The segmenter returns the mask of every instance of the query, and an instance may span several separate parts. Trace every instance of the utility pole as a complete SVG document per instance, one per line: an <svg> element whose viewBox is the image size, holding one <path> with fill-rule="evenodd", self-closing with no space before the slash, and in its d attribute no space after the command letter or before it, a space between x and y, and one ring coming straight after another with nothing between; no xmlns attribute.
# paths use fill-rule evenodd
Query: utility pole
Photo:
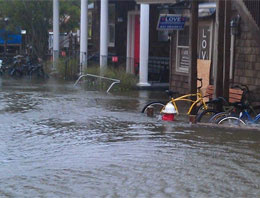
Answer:
<svg viewBox="0 0 260 198"><path fill-rule="evenodd" d="M57 69L57 65L59 58L59 0L53 0L53 69L55 70Z"/></svg>
<svg viewBox="0 0 260 198"><path fill-rule="evenodd" d="M81 15L80 32L80 75L83 74L83 73L87 67L87 62L88 38L88 0L81 0Z"/></svg>
<svg viewBox="0 0 260 198"><path fill-rule="evenodd" d="M100 65L101 75L103 75L105 70L106 70L107 66L108 50L108 0L101 0L101 16L100 21L101 19L100 26Z"/></svg>
<svg viewBox="0 0 260 198"><path fill-rule="evenodd" d="M223 95L224 97L228 102L229 98L229 92L230 74L230 62L231 50L230 52L231 44L231 33L230 29L231 13L231 1L229 0L225 0L225 38L225 49L224 60L225 62L224 67L224 71L223 90Z"/></svg>
<svg viewBox="0 0 260 198"><path fill-rule="evenodd" d="M190 31L189 37L190 55L190 62L189 81L189 89L190 93L196 94L197 92L197 53L198 33L198 2L197 0L193 0L192 3L191 8L191 12ZM191 115L195 115L195 108L193 108L192 112L191 110ZM195 95L192 99L195 100L197 99Z"/></svg>
<svg viewBox="0 0 260 198"><path fill-rule="evenodd" d="M214 92L215 97L218 97L223 96L223 75L224 53L224 34L225 28L224 30L225 12L225 1L221 0L218 0L217 3L216 22L216 38L215 53L217 58L216 62L215 73L215 77L214 82L215 90L214 88L215 94Z"/></svg>

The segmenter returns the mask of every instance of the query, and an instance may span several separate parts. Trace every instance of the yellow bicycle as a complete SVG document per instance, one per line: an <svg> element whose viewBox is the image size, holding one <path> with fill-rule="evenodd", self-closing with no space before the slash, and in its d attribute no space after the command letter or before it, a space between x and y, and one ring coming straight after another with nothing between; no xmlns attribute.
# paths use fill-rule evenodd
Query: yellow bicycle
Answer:
<svg viewBox="0 0 260 198"><path fill-rule="evenodd" d="M151 102L144 106L143 110L142 108L142 113L146 113L149 108L153 108L153 110L154 114L158 114L162 112L168 103L172 103L174 106L177 114L179 114L178 106L177 106L176 102L181 101L183 101L191 103L189 109L187 113L187 115L191 115L190 114L194 107L195 109L196 107L196 114L201 110L205 110L209 108L203 98L201 91L202 83L202 79L196 79L200 82L200 86L197 88L198 90L196 94L188 94L175 98L172 96L178 92L168 91L168 93L171 98L171 100L166 103L159 101L157 101ZM192 100L191 98L195 96L196 100Z"/></svg>

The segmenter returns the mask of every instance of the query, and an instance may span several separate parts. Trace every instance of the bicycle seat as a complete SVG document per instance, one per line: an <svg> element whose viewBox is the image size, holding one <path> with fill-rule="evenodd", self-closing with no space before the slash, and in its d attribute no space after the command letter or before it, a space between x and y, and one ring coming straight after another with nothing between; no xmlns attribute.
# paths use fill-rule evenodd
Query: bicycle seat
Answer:
<svg viewBox="0 0 260 198"><path fill-rule="evenodd" d="M166 90L166 92L170 97L174 97L172 96L179 93L179 92L168 90Z"/></svg>

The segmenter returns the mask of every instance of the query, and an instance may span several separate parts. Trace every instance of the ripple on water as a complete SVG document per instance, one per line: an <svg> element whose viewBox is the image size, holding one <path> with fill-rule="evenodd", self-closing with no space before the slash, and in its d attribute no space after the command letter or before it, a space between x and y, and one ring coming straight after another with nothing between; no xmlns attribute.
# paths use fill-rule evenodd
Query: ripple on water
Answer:
<svg viewBox="0 0 260 198"><path fill-rule="evenodd" d="M97 92L83 92L79 89L74 90L70 87L43 85L27 85L23 88L18 83L13 86L9 85L0 95L2 102L0 108L0 197L259 197L260 172L259 165L260 160L259 151L260 134L255 131L249 131L245 132L237 130L217 129L210 127L199 127L180 121L172 123L163 122L155 118L149 118L139 113L141 108L140 104L145 104L149 96L143 96L108 95Z"/></svg>

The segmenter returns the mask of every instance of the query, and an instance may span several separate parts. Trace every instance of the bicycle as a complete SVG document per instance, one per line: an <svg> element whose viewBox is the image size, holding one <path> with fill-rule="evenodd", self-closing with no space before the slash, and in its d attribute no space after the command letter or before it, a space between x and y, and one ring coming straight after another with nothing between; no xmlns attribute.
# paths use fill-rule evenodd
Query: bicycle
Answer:
<svg viewBox="0 0 260 198"><path fill-rule="evenodd" d="M246 123L241 119L237 117L232 116L228 116L223 118L221 118L218 122L217 120L217 124L225 125L230 126L239 126L246 125Z"/></svg>
<svg viewBox="0 0 260 198"><path fill-rule="evenodd" d="M217 124L224 124L233 125L231 124L240 125L248 125L259 124L260 122L260 113L253 117L249 114L247 110L243 110L239 115L239 117L231 116L227 116L222 118L217 121Z"/></svg>
<svg viewBox="0 0 260 198"><path fill-rule="evenodd" d="M191 115L190 114L194 107L195 109L196 107L196 114L197 114L199 110L206 109L208 109L207 102L204 101L202 94L200 89L202 88L202 79L200 78L196 79L200 82L200 86L196 89L198 90L196 94L188 94L175 98L172 96L178 92L168 91L169 96L171 97L170 101L169 101L166 103L160 101L156 101L149 103L145 105L141 112L143 113L147 112L147 109L151 107L153 108L154 114L161 114L165 107L168 103L172 103L174 106L177 113L178 115L179 113L178 107L176 103L177 102L179 101L190 102L191 104L187 113L187 115ZM196 100L192 100L191 97L196 97ZM197 107L198 105L198 109Z"/></svg>
<svg viewBox="0 0 260 198"><path fill-rule="evenodd" d="M28 74L26 75L28 75L30 79L37 78L46 79L50 77L44 72L44 69L42 64L41 64L34 64L30 65L28 69Z"/></svg>
<svg viewBox="0 0 260 198"><path fill-rule="evenodd" d="M251 93L249 90L248 86L242 84L240 85L236 85L231 88L238 88L243 91L240 102L234 102L232 103L228 102L222 97L217 98L216 100L219 100L222 106L222 111L215 113L209 109L202 112L197 116L196 121L198 122L202 122L215 123L220 120L220 119L225 117L230 116L238 117L239 113L245 110L247 110L250 114L254 116L260 113L260 106L254 106L252 105L253 101L253 98Z"/></svg>

